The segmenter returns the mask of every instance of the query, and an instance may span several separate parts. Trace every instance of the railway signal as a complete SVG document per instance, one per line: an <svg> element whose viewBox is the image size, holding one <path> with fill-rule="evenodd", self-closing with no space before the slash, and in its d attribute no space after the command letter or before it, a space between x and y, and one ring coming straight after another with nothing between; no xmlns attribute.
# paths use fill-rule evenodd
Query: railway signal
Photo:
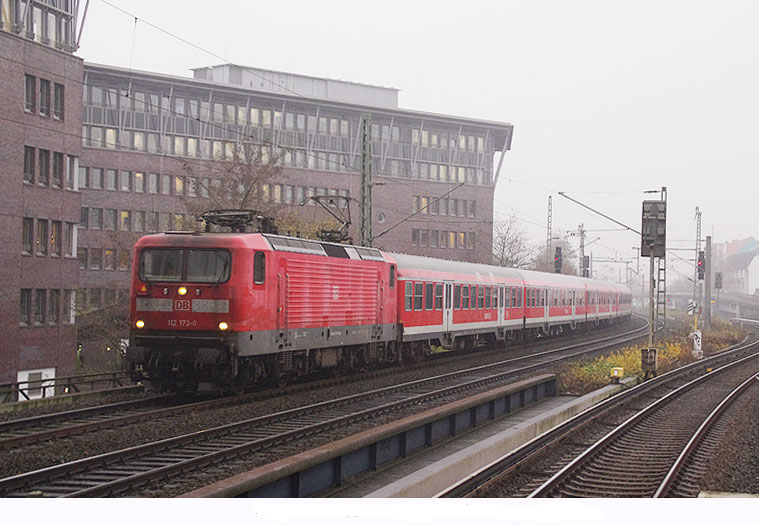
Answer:
<svg viewBox="0 0 759 525"><path fill-rule="evenodd" d="M698 275L698 280L700 281L704 280L705 270L705 253L703 250L698 253L697 267Z"/></svg>
<svg viewBox="0 0 759 525"><path fill-rule="evenodd" d="M562 256L561 247L556 247L555 251L554 262L554 269L555 273L561 273L562 265Z"/></svg>

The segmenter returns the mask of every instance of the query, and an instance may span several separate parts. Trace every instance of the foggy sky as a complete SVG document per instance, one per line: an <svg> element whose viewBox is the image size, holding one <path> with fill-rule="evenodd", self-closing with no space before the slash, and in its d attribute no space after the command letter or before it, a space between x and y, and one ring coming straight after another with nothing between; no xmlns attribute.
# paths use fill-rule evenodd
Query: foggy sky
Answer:
<svg viewBox="0 0 759 525"><path fill-rule="evenodd" d="M496 220L516 212L533 244L544 244L548 194L553 194L553 229L574 230L581 221L588 229L617 227L555 194L560 190L638 229L642 204L643 190L669 187L668 245L691 248L695 242L694 208L703 210L703 236L713 233L715 242L759 235L755 214L759 109L759 5L750 1L713 2L511 1L385 1L381 2L280 0L273 2L109 0L131 13L233 63L399 88L402 108L507 122L515 126L512 150L507 154L495 194ZM78 54L87 61L190 77L190 69L223 61L129 17L99 0L91 1ZM604 231L589 250L597 257L635 258L636 234ZM693 271L678 261L674 266L689 277ZM693 253L676 252L689 259Z"/></svg>

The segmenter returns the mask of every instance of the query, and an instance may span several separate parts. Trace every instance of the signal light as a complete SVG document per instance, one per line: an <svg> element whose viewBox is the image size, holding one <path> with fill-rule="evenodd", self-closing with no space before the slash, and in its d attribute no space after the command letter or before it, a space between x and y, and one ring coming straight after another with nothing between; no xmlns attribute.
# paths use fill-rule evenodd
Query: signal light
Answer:
<svg viewBox="0 0 759 525"><path fill-rule="evenodd" d="M188 291L186 287L179 287L178 289L178 293L181 297L182 296L186 295Z"/></svg>
<svg viewBox="0 0 759 525"><path fill-rule="evenodd" d="M218 326L221 331L225 331L229 328L228 323L221 321Z"/></svg>
<svg viewBox="0 0 759 525"><path fill-rule="evenodd" d="M137 320L135 324L136 328L140 329L144 328L145 324L143 320Z"/></svg>

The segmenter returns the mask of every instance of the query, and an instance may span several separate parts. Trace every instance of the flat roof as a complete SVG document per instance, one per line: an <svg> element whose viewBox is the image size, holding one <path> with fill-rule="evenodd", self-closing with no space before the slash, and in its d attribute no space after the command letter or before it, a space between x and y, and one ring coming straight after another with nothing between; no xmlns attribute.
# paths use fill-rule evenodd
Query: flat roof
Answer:
<svg viewBox="0 0 759 525"><path fill-rule="evenodd" d="M333 100L300 96L284 93L274 93L240 85L230 84L225 84L204 80L106 65L84 62L84 68L85 74L92 73L115 76L121 78L139 79L157 83L175 85L179 84L191 88L201 88L237 94L248 94L279 101L283 100L304 102L310 104L317 104L336 108L351 109L359 112L368 110L377 115L401 116L417 119L427 119L436 120L450 124L465 125L490 129L494 137L494 151L509 151L513 129L513 125L509 123L419 111L401 108L390 108L383 106L371 106Z"/></svg>

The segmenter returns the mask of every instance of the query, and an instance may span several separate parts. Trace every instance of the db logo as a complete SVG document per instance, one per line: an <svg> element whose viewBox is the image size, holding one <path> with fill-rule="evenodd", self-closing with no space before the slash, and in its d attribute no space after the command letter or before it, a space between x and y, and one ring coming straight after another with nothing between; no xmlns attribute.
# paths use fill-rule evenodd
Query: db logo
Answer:
<svg viewBox="0 0 759 525"><path fill-rule="evenodd" d="M189 300L175 300L174 303L174 310L177 311L190 311L191 309L191 301Z"/></svg>

